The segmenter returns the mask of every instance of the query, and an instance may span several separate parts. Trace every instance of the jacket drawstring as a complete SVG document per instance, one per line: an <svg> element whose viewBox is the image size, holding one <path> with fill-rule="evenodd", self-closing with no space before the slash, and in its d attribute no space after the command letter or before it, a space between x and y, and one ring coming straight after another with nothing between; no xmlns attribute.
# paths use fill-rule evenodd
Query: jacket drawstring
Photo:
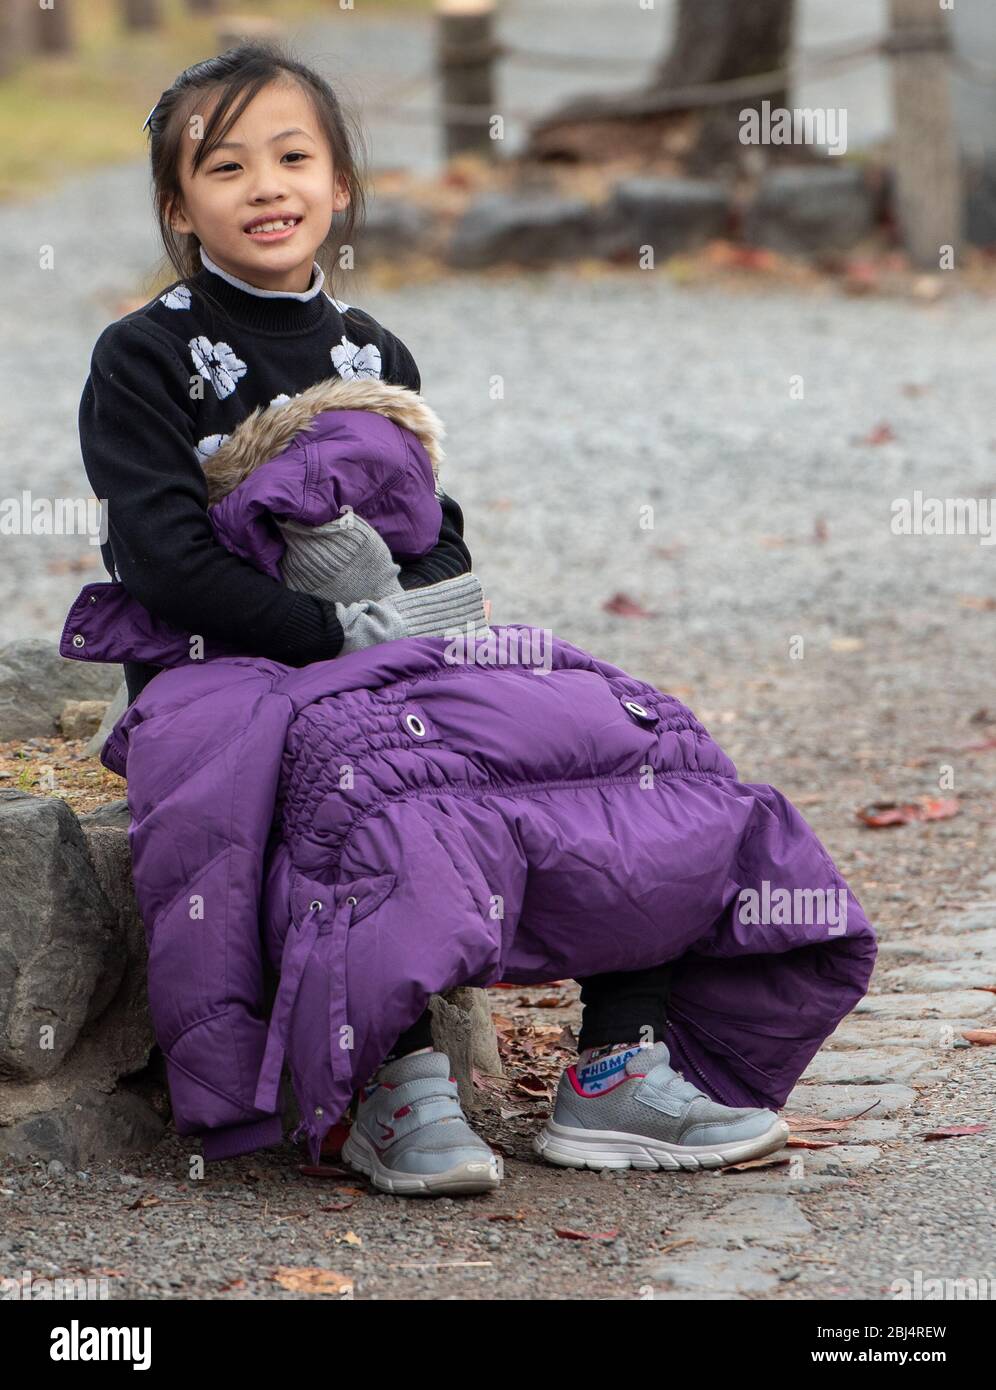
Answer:
<svg viewBox="0 0 996 1390"><path fill-rule="evenodd" d="M294 925L288 932L284 945L278 989L274 1000L264 1053L258 1076L254 1104L257 1109L270 1113L276 1109L279 1086L288 1039L290 1022L305 967L316 942L319 926L319 917L324 905L316 900L299 926ZM351 912L352 901L340 903L336 910L335 926L343 914L348 919Z"/></svg>

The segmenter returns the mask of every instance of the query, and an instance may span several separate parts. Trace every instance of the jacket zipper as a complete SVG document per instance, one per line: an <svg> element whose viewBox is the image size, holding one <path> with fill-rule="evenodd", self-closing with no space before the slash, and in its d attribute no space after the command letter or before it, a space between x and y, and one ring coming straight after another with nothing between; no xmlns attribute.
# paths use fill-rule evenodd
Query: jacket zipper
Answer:
<svg viewBox="0 0 996 1390"><path fill-rule="evenodd" d="M726 1096L714 1080L710 1081L703 1073L692 1057L688 1049L683 1045L681 1049L684 1061L692 1070L704 1085L706 1090L719 1098L723 1104L732 1106L733 1102ZM680 1018L687 1017L672 1008L670 1012ZM673 1017L671 1023L672 1033L677 1033Z"/></svg>

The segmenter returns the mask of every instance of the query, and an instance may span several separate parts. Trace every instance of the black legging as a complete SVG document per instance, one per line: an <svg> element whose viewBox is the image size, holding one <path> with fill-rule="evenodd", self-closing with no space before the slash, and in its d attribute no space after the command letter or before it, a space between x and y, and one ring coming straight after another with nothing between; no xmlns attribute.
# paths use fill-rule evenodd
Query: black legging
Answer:
<svg viewBox="0 0 996 1390"><path fill-rule="evenodd" d="M631 972L612 972L580 979L583 1012L577 1051L614 1043L656 1042L662 1039L664 1029L673 963ZM389 1057L399 1057L420 1048L432 1046L431 1015L428 1006L419 1018L399 1036Z"/></svg>

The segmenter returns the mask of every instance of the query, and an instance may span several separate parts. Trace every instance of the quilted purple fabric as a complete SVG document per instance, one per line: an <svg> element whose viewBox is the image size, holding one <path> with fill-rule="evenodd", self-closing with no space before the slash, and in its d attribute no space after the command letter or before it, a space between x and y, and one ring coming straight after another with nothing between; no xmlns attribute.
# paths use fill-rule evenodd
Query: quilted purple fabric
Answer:
<svg viewBox="0 0 996 1390"><path fill-rule="evenodd" d="M877 951L872 927L812 829L777 789L738 781L734 766L688 708L673 697L541 629L512 623L461 644L445 637L400 640L302 668L216 650L192 662L186 642L112 584L85 585L66 621L60 650L79 659L148 661L167 665L123 714L101 752L104 765L126 776L135 887L149 942L149 992L155 1035L166 1057L176 1130L202 1139L204 1156L215 1160L281 1141L278 1083L287 1063L314 1162L323 1136L431 995L459 985L536 982L676 962L666 1042L677 1067L721 1103L779 1108L820 1045L865 993ZM285 502L305 473L268 464L254 475L253 518L268 501L267 473ZM269 1018L263 990L266 959L280 975ZM335 446L318 444L320 466L336 469ZM237 535L244 554L253 555L253 525Z"/></svg>

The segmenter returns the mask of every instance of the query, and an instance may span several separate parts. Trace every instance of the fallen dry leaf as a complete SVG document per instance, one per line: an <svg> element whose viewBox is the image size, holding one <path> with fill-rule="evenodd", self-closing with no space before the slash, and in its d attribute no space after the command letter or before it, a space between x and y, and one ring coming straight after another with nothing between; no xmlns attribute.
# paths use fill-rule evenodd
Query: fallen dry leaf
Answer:
<svg viewBox="0 0 996 1390"><path fill-rule="evenodd" d="M618 1229L601 1232L584 1232L570 1228L554 1228L554 1234L561 1238L575 1240L613 1240L618 1234Z"/></svg>
<svg viewBox="0 0 996 1390"><path fill-rule="evenodd" d="M618 616L646 618L655 616L640 604L625 594L620 592L602 604L603 611L612 613Z"/></svg>
<svg viewBox="0 0 996 1390"><path fill-rule="evenodd" d="M924 1140L937 1140L952 1137L969 1136L986 1132L989 1126L985 1124L965 1126L954 1125L939 1127L925 1133L921 1136Z"/></svg>
<svg viewBox="0 0 996 1390"><path fill-rule="evenodd" d="M721 1171L725 1172L781 1166L786 1166L791 1162L790 1158L776 1155L771 1155L724 1166Z"/></svg>
<svg viewBox="0 0 996 1390"><path fill-rule="evenodd" d="M160 1204L160 1199L151 1193L140 1197L126 1208L128 1210L135 1210L155 1206Z"/></svg>
<svg viewBox="0 0 996 1390"><path fill-rule="evenodd" d="M896 436L891 426L886 421L877 425L865 436L857 442L863 445L877 446L896 441Z"/></svg>
<svg viewBox="0 0 996 1390"><path fill-rule="evenodd" d="M889 802L875 803L856 812L857 817L870 828L887 827L919 821L930 821L951 818L960 813L960 804L956 798L922 798L920 802L902 804Z"/></svg>
<svg viewBox="0 0 996 1390"><path fill-rule="evenodd" d="M280 1266L274 1271L273 1280L289 1291L300 1293L309 1293L338 1294L353 1284L352 1278L327 1269L312 1267L294 1267Z"/></svg>
<svg viewBox="0 0 996 1390"><path fill-rule="evenodd" d="M343 1179L355 1181L356 1175L354 1171L332 1164L313 1165L309 1164L299 1164L297 1168L298 1173L303 1176L316 1177L324 1179Z"/></svg>
<svg viewBox="0 0 996 1390"><path fill-rule="evenodd" d="M515 1089L521 1093L537 1099L549 1099L551 1094L549 1084L536 1074L527 1072L522 1074L516 1082Z"/></svg>
<svg viewBox="0 0 996 1390"><path fill-rule="evenodd" d="M996 749L996 736L975 744L963 745L959 751L965 753L987 751Z"/></svg>
<svg viewBox="0 0 996 1390"><path fill-rule="evenodd" d="M996 1029L974 1029L965 1031L960 1035L972 1044L981 1046L996 1045Z"/></svg>

